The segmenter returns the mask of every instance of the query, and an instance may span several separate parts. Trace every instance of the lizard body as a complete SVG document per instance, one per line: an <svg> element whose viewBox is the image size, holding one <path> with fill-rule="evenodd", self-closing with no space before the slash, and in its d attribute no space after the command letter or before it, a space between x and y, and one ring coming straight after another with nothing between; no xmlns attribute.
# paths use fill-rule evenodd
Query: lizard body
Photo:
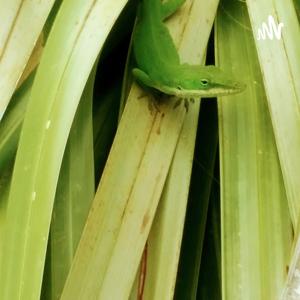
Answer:
<svg viewBox="0 0 300 300"><path fill-rule="evenodd" d="M181 63L177 50L168 29L164 23L164 20L173 14L186 0L169 0L163 3L159 0L141 0L139 8L136 26L133 41L133 48L137 67L133 69L133 75L140 84L157 90L164 93L164 94L187 98L200 97L213 97L230 94L237 93L243 90L245 85L236 81L231 79L228 75L215 66L204 66Z"/></svg>

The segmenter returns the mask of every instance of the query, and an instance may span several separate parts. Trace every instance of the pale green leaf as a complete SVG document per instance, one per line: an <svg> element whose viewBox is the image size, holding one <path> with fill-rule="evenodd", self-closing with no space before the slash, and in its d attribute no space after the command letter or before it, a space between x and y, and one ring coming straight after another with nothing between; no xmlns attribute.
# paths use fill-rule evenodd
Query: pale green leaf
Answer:
<svg viewBox="0 0 300 300"><path fill-rule="evenodd" d="M40 294L48 234L54 197L61 163L65 147L75 112L89 74L96 59L112 26L126 3L126 0L111 1L107 0L89 1L67 0L63 2L48 39L36 77L25 117L15 164L7 211L7 220L3 255L7 258L1 262L0 299L7 300L24 299L29 300L38 299Z"/></svg>
<svg viewBox="0 0 300 300"><path fill-rule="evenodd" d="M32 1L10 0L11 1L1 0L0 3L0 18L1 22L0 33L0 115L1 120L12 95L16 87L34 47L42 31L44 25L52 7L54 0L36 0Z"/></svg>
<svg viewBox="0 0 300 300"><path fill-rule="evenodd" d="M288 264L292 239L292 229L283 181L274 137L253 37L250 26L246 7L244 3L231 0L222 2L218 16L216 29L217 57L218 64L225 70L234 74L248 85L246 89L242 94L219 99L220 148L221 170L221 224L222 246L222 295L223 299L233 300L237 299L252 300L279 299L283 289L286 276L286 268ZM268 58L264 58L261 63L268 63ZM278 84L273 82L273 86Z"/></svg>

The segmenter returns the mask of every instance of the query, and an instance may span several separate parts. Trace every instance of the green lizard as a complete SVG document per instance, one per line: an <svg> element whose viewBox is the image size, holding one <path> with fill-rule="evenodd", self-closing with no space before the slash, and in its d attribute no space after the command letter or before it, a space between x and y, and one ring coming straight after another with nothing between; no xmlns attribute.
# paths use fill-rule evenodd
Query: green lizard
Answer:
<svg viewBox="0 0 300 300"><path fill-rule="evenodd" d="M133 49L137 67L132 70L135 79L143 86L149 87L168 95L171 95L183 98L206 97L213 97L237 93L243 90L245 85L233 80L225 73L215 66L209 66L191 65L184 63L180 63L180 59L171 36L163 21L174 13L186 0L169 0L165 3L160 0L142 0L138 9L137 21L133 39Z"/></svg>

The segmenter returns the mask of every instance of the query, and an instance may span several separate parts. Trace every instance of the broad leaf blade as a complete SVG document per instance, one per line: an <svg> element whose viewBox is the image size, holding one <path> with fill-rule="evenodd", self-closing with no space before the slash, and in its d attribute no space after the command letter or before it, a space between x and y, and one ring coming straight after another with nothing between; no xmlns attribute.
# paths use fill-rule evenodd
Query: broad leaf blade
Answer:
<svg viewBox="0 0 300 300"><path fill-rule="evenodd" d="M291 246L292 231L282 177L274 138L255 47L249 23L246 7L242 2L230 1L223 1L218 15L216 35L218 64L225 70L230 71L248 85L243 94L219 99L220 141L221 177L221 213L222 243L222 295L224 299L279 299L283 288Z"/></svg>
<svg viewBox="0 0 300 300"><path fill-rule="evenodd" d="M31 91L34 77L33 73L16 92L12 98L12 100L0 125L0 173L8 163L12 161L16 153L23 120L24 120L25 111L27 106Z"/></svg>
<svg viewBox="0 0 300 300"><path fill-rule="evenodd" d="M75 253L87 216L92 201L94 197L94 183L95 179L94 174L92 112L93 91L96 68L94 68L87 83L76 112L65 151L56 192L50 231L51 271L51 281L48 283L51 287L51 291L52 299L59 299Z"/></svg>
<svg viewBox="0 0 300 300"><path fill-rule="evenodd" d="M0 287L0 298L4 300L8 299L12 300L22 298L30 300L39 298L49 229L53 202L62 158L74 115L88 76L110 30L127 0L110 1L106 0L91 1L65 0L61 7L50 35L36 76L22 130L12 182L7 212L7 223L4 252L6 259L2 261ZM85 60L84 65L82 61L83 56Z"/></svg>
<svg viewBox="0 0 300 300"><path fill-rule="evenodd" d="M42 31L44 25L52 7L54 0L44 0L24 1L18 0L6 1L0 1L0 18L1 22L0 37L0 121L12 96L33 49Z"/></svg>
<svg viewBox="0 0 300 300"><path fill-rule="evenodd" d="M152 99L134 85L129 96L106 167L103 174L90 215L87 222L63 295L63 299L95 298L106 299L110 298L115 299L128 298L154 215L170 165L185 116L185 109L182 105L175 110L173 100L165 101L159 108L159 112L151 103ZM185 39L192 40L187 36L196 32L183 31L181 45L191 50L190 45ZM181 19L181 29L175 33L180 36L187 23L188 11L187 9ZM118 282L118 289L114 288L116 282ZM187 5L192 5L189 1ZM190 18L188 22L192 22Z"/></svg>
<svg viewBox="0 0 300 300"><path fill-rule="evenodd" d="M189 105L189 109L177 146L157 212L149 237L147 251L147 271L144 275L146 279L145 284L145 289L143 295L145 299L173 299L181 244L189 190L198 120L199 112L200 102L197 98L196 103ZM180 49L181 62L187 61L192 64L199 65L204 61L206 48L218 5L218 1L212 1L208 3L205 1L194 1L189 14L189 20L188 25L185 29L186 39ZM190 9L188 5L184 7L170 21L174 31L177 20L184 9ZM179 40L180 36L178 34L175 39ZM201 30L201 35L195 34Z"/></svg>
<svg viewBox="0 0 300 300"><path fill-rule="evenodd" d="M299 112L300 106L300 61L299 57L300 53L300 27L292 0L288 0L283 2L279 0L268 0L263 3L254 1L247 1L247 5L249 13L262 73L273 127L287 195L291 215L294 228L296 228L300 212L300 203L298 198L300 193L300 177L299 173L300 165L300 116ZM280 39L275 38L272 40L267 37L266 40L257 40L257 33L263 22L267 22L269 14L274 18L276 24L283 23L282 36Z"/></svg>

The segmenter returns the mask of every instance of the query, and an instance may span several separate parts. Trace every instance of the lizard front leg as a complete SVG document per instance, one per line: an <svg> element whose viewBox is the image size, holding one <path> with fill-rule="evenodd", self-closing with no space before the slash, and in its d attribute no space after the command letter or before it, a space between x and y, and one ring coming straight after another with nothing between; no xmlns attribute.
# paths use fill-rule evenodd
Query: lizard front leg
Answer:
<svg viewBox="0 0 300 300"><path fill-rule="evenodd" d="M156 86L156 85L151 79L148 75L148 74L143 71L142 70L137 68L133 68L132 71L132 73L135 78L140 84L146 86L144 87L148 87L155 88Z"/></svg>
<svg viewBox="0 0 300 300"><path fill-rule="evenodd" d="M162 98L163 93L158 90L156 90L156 85L151 79L148 75L148 74L141 70L137 68L133 68L132 72L135 78L140 85L142 85L144 90L147 90L147 88L153 89L155 90L150 91L150 94L149 94L152 101L149 102L149 109L152 113L153 111L153 106L159 113L160 111L159 107L161 96ZM160 96L156 97L155 98L155 94L156 93Z"/></svg>
<svg viewBox="0 0 300 300"><path fill-rule="evenodd" d="M163 21L164 20L166 19L175 13L179 8L180 7L184 4L186 0L169 0L162 3L161 9Z"/></svg>

